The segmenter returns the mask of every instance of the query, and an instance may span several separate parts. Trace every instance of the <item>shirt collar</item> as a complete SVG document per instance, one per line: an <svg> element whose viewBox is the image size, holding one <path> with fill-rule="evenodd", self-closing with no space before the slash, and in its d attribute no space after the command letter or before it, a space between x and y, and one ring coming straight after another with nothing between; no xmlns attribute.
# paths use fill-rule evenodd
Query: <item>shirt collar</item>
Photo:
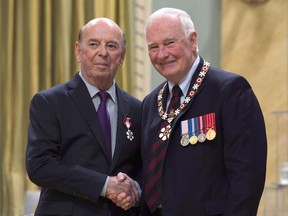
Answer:
<svg viewBox="0 0 288 216"><path fill-rule="evenodd" d="M85 84L87 88L91 98L93 98L100 90L96 87L92 85L89 83L88 82L83 76L82 72L80 70L79 75ZM105 91L108 92L113 102L116 103L116 93L115 80L113 80L113 83L111 87L107 90Z"/></svg>
<svg viewBox="0 0 288 216"><path fill-rule="evenodd" d="M190 83L198 65L200 61L200 59L199 55L198 55L189 71L182 81L178 84L180 88L182 91L184 98L187 94L189 89ZM168 81L169 92L171 96L172 94L172 89L174 85L174 84Z"/></svg>

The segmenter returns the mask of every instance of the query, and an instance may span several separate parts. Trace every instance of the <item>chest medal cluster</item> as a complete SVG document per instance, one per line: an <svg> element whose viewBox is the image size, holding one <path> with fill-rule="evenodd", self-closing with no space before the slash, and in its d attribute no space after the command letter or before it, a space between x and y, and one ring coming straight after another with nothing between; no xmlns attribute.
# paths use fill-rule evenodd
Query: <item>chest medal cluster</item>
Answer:
<svg viewBox="0 0 288 216"><path fill-rule="evenodd" d="M210 113L202 116L196 117L191 119L185 120L181 122L181 135L182 137L180 142L182 146L187 146L189 143L193 145L197 143L198 142L202 143L203 142L207 139L208 140L213 140L216 136L216 126L215 113Z"/></svg>
<svg viewBox="0 0 288 216"><path fill-rule="evenodd" d="M159 138L163 140L164 141L168 139L170 135L171 129L171 124L172 122L181 112L189 103L198 90L202 83L208 71L209 71L210 63L205 60L204 61L204 62L200 72L195 82L192 87L191 91L189 92L184 100L176 110L173 110L173 112L168 114L164 109L163 106L163 94L165 89L167 85L167 83L160 89L157 100L158 100L158 111L160 116L163 120L167 121L167 125L160 130ZM187 142L185 139L185 143Z"/></svg>

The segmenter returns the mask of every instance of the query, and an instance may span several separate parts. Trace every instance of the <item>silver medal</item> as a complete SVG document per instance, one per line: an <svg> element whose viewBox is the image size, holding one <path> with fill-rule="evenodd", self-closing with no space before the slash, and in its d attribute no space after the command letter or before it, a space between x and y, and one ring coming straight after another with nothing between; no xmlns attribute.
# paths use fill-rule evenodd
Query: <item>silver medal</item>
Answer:
<svg viewBox="0 0 288 216"><path fill-rule="evenodd" d="M189 134L183 134L180 142L182 146L187 146L189 143Z"/></svg>
<svg viewBox="0 0 288 216"><path fill-rule="evenodd" d="M129 128L126 132L127 138L128 139L131 141L135 138L134 137L133 133Z"/></svg>
<svg viewBox="0 0 288 216"><path fill-rule="evenodd" d="M198 141L202 143L206 140L206 137L204 133L200 133L198 136Z"/></svg>

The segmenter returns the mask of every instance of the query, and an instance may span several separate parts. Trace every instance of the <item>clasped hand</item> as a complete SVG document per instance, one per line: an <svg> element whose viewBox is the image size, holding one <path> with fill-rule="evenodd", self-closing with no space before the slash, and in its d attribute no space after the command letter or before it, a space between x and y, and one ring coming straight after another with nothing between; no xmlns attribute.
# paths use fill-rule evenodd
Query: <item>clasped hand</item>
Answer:
<svg viewBox="0 0 288 216"><path fill-rule="evenodd" d="M134 180L130 178L127 174L120 172L115 176L110 176L109 178L106 197L113 201L115 204L125 210L127 210L134 206L135 204L139 199L139 194L136 186Z"/></svg>

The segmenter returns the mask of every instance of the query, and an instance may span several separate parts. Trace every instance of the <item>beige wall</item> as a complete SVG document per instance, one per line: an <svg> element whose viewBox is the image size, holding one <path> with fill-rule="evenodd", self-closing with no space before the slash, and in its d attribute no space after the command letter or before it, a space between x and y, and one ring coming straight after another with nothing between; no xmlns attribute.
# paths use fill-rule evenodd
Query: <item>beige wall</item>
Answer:
<svg viewBox="0 0 288 216"><path fill-rule="evenodd" d="M222 19L221 42L221 68L241 74L248 79L257 96L263 111L266 124L268 141L268 157L267 178L266 185L275 183L278 176L276 162L277 162L276 143L277 139L276 128L276 116L272 113L275 111L288 109L288 46L287 42L288 34L288 0L269 0L265 3L253 4L246 3L241 0L222 0ZM279 131L280 141L285 141L288 146L287 123L283 122L287 128L280 126ZM280 150L282 154L288 152Z"/></svg>

